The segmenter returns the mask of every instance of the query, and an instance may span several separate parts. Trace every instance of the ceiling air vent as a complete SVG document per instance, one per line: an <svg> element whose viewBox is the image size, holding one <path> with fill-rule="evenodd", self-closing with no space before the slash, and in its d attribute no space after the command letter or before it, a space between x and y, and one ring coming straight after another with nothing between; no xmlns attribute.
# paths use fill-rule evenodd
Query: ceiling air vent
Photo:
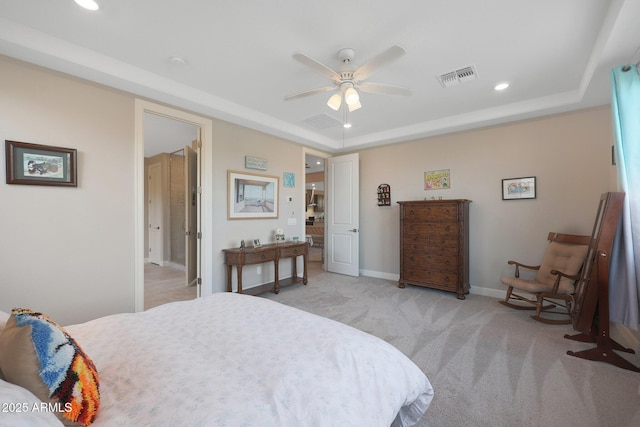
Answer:
<svg viewBox="0 0 640 427"><path fill-rule="evenodd" d="M442 86L443 87L448 87L458 85L470 81L477 79L477 73L474 65L464 67L456 70L436 75L436 77Z"/></svg>
<svg viewBox="0 0 640 427"><path fill-rule="evenodd" d="M310 117L302 121L303 124L308 127L316 130L320 130L329 128L335 126L342 125L342 122L325 113Z"/></svg>

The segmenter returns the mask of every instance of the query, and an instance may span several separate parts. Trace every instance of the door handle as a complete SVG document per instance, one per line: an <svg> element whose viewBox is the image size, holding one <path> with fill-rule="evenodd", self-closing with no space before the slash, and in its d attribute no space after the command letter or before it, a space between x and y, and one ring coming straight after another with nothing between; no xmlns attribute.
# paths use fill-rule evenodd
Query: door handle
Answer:
<svg viewBox="0 0 640 427"><path fill-rule="evenodd" d="M358 232L358 229L356 228L352 229L347 231L354 232Z"/></svg>

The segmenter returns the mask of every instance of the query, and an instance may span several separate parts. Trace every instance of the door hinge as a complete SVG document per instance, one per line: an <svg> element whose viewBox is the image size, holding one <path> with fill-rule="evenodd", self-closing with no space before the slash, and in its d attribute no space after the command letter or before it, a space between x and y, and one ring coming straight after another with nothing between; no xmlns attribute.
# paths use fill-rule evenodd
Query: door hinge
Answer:
<svg viewBox="0 0 640 427"><path fill-rule="evenodd" d="M200 239L202 239L202 232L198 232L197 234L197 238Z"/></svg>
<svg viewBox="0 0 640 427"><path fill-rule="evenodd" d="M202 194L202 187L200 186L196 188L196 190L198 194Z"/></svg>
<svg viewBox="0 0 640 427"><path fill-rule="evenodd" d="M199 277L195 280L197 280L197 284L200 285L202 284L202 281L200 277Z"/></svg>

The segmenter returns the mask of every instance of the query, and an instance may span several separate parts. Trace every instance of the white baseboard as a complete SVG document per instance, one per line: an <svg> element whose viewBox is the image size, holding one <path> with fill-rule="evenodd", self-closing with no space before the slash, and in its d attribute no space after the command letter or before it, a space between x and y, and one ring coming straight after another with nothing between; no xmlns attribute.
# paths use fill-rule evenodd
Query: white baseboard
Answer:
<svg viewBox="0 0 640 427"><path fill-rule="evenodd" d="M502 289L489 288L476 286L471 285L470 288L470 294L486 296L499 299L504 299L506 292L506 288ZM360 270L360 274L364 276L394 281L398 282L399 278L399 274L395 274L383 272L368 270Z"/></svg>

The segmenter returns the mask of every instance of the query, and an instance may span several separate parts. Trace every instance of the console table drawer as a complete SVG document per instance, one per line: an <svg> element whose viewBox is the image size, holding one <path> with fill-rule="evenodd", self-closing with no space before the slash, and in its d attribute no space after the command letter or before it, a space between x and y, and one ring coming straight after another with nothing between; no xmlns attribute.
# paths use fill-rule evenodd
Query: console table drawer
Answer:
<svg viewBox="0 0 640 427"><path fill-rule="evenodd" d="M308 248L307 244L302 246L286 247L281 248L280 251L280 257L282 258L286 258L293 257L305 254L308 252Z"/></svg>
<svg viewBox="0 0 640 427"><path fill-rule="evenodd" d="M245 258L244 260L245 264L254 264L266 262L270 261L274 261L276 256L276 250L270 251L264 251L253 253L249 252L245 253Z"/></svg>

